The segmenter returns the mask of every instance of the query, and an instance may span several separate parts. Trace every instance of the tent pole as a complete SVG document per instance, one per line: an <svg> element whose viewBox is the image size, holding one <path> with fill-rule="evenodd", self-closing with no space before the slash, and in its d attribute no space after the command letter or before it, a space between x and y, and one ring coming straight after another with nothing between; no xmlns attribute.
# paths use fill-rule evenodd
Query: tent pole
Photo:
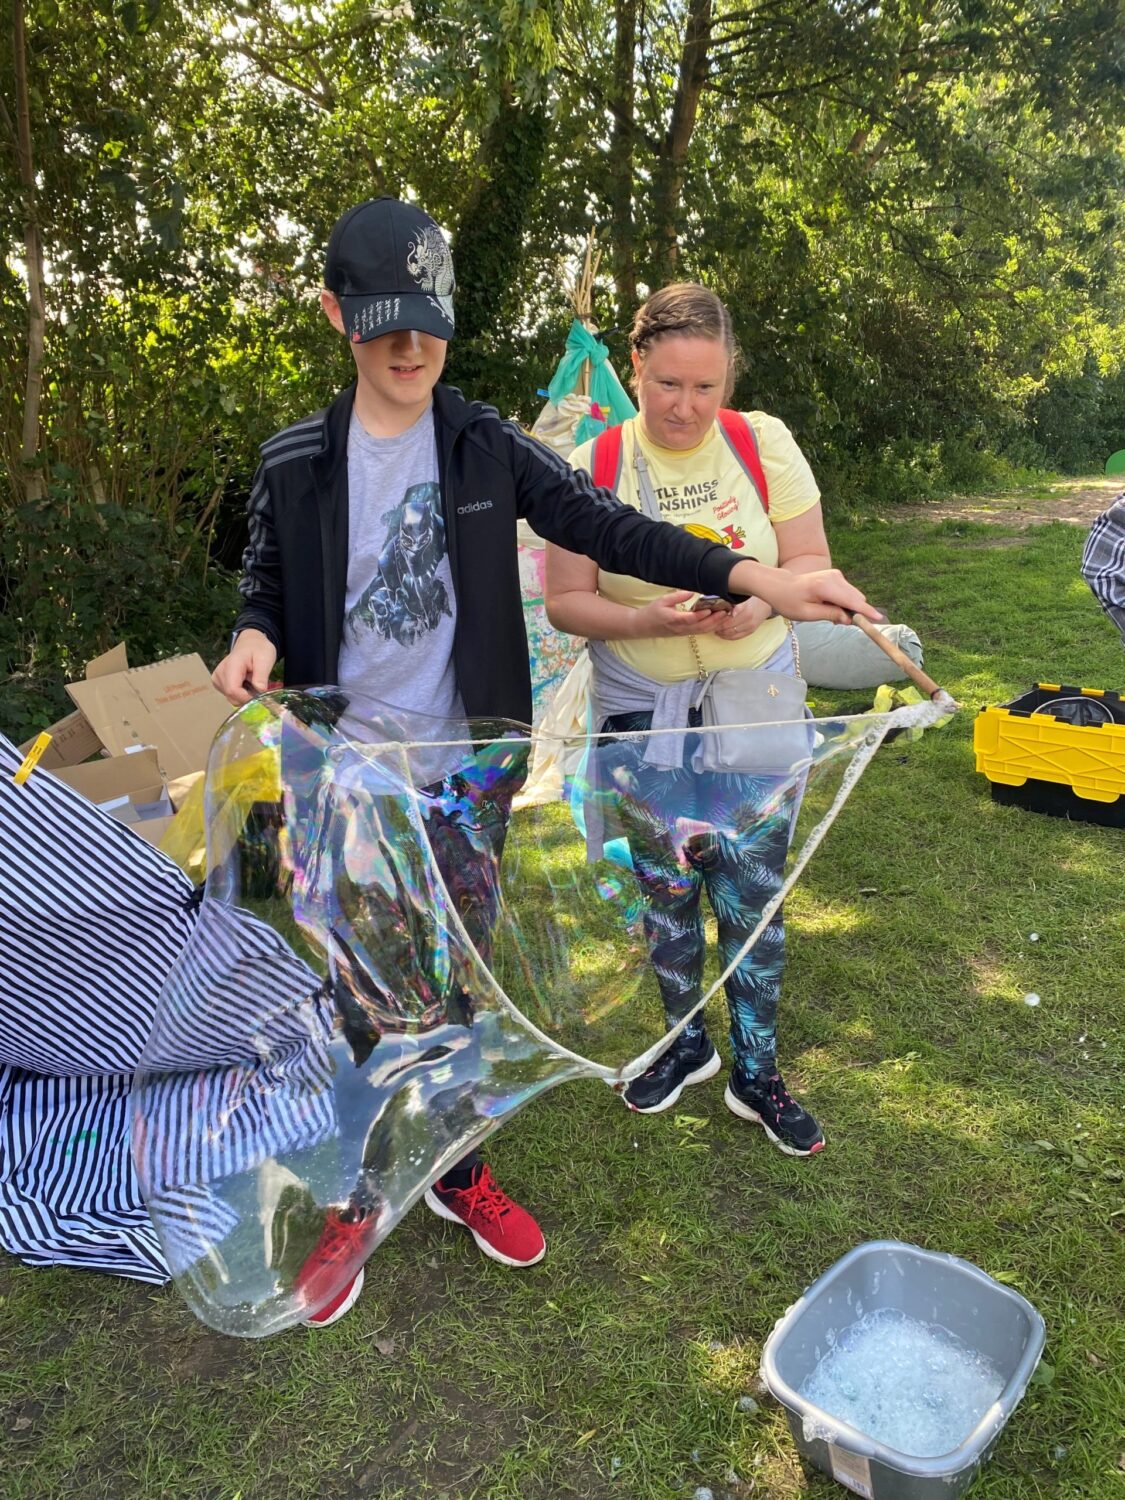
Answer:
<svg viewBox="0 0 1125 1500"><path fill-rule="evenodd" d="M571 300L575 315L591 333L596 335L598 330L593 318L593 288L602 253L596 244L596 228L591 228L588 234L581 272L571 287ZM577 384L577 392L584 397L589 397L591 372L590 361L586 360L582 365Z"/></svg>

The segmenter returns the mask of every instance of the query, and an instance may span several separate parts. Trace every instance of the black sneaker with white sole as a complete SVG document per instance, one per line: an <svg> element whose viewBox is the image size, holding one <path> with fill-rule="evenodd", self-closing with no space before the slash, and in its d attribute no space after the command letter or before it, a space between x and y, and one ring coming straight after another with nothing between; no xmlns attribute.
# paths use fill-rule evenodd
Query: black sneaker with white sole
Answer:
<svg viewBox="0 0 1125 1500"><path fill-rule="evenodd" d="M683 1032L648 1070L630 1083L624 1094L625 1102L635 1111L645 1113L660 1112L674 1105L687 1085L701 1082L714 1076L721 1068L721 1058L705 1032L695 1037Z"/></svg>
<svg viewBox="0 0 1125 1500"><path fill-rule="evenodd" d="M817 1120L790 1095L780 1075L776 1073L764 1079L745 1079L736 1065L732 1070L724 1098L725 1105L737 1116L761 1124L770 1140L787 1154L805 1156L822 1151L826 1142Z"/></svg>

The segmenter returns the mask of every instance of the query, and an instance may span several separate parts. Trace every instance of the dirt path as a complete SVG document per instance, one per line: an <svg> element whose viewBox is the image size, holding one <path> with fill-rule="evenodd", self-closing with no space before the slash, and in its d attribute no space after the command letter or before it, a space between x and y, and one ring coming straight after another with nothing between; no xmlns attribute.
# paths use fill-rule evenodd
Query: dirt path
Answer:
<svg viewBox="0 0 1125 1500"><path fill-rule="evenodd" d="M1125 490L1125 477L1083 476L1063 480L1053 484L989 496L952 497L923 504L897 507L884 513L887 519L966 520L1021 528L1057 520L1086 528L1115 496Z"/></svg>

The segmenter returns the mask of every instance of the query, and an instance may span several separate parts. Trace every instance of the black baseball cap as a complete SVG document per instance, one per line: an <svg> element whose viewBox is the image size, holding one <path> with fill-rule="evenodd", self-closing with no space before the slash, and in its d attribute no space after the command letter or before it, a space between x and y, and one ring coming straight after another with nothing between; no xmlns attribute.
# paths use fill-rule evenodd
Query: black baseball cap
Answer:
<svg viewBox="0 0 1125 1500"><path fill-rule="evenodd" d="M324 286L336 295L342 310L345 331L351 342L363 342L400 329L415 330L448 341L454 332L453 294L455 287L452 257L442 231L433 218L415 206L387 195L354 206L335 223L327 247Z"/></svg>

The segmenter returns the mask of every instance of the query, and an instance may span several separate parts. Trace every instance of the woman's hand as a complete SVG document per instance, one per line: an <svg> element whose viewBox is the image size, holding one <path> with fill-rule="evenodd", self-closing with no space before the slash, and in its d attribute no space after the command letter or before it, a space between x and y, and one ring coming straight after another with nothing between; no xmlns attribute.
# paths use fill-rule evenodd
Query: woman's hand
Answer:
<svg viewBox="0 0 1125 1500"><path fill-rule="evenodd" d="M731 611L722 610L688 611L679 607L696 596L690 591L676 591L660 597L639 608L632 611L632 637L638 639L674 637L716 633L719 626L730 618Z"/></svg>
<svg viewBox="0 0 1125 1500"><path fill-rule="evenodd" d="M716 637L728 641L734 641L744 639L752 635L773 613L772 607L759 597L740 602L733 610L726 614L715 630Z"/></svg>

